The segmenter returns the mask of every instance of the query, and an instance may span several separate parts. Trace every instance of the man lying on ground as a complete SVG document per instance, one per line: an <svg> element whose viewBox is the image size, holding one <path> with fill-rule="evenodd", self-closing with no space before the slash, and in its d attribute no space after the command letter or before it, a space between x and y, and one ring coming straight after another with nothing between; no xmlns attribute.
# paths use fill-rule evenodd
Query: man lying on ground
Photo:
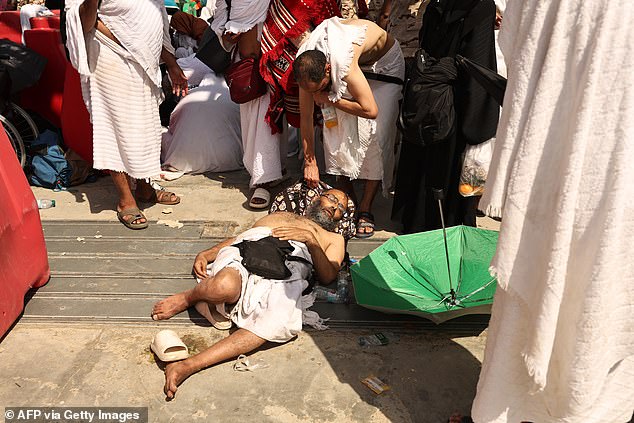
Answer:
<svg viewBox="0 0 634 423"><path fill-rule="evenodd" d="M191 375L207 367L249 352L261 346L267 341L282 343L291 339L301 331L304 308L302 304L302 293L308 286L308 280L313 270L321 283L328 284L335 279L344 259L345 251L344 237L334 231L347 210L348 198L342 191L332 189L324 192L313 200L304 216L286 212L275 212L256 221L252 228L233 238L228 239L197 255L194 264L194 272L201 282L192 289L169 297L155 304L151 314L154 321L167 319L193 306L218 329L229 329L233 321L239 329L206 350L185 360L168 364L165 369L165 381L164 391L168 398L173 398L179 385ZM283 278L267 279L257 275L245 267L249 257L238 245L243 242L269 240L271 236L281 241L288 241L292 250L285 263L290 275ZM264 249L264 243L257 246L259 252Z"/></svg>

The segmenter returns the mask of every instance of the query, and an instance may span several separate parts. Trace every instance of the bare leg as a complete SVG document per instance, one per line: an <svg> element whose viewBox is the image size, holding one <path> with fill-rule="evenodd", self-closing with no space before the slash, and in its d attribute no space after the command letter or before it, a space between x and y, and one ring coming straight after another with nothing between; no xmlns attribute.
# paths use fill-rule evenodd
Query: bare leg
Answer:
<svg viewBox="0 0 634 423"><path fill-rule="evenodd" d="M151 185L146 179L137 179L137 184L135 193L136 197L139 201L143 201L153 203L157 202L160 203L176 202L179 198L176 194L172 192L159 190L155 190Z"/></svg>
<svg viewBox="0 0 634 423"><path fill-rule="evenodd" d="M381 181L377 180L365 180L363 196L358 208L359 213L365 212L366 213L371 213L372 204L378 190ZM369 233L373 232L373 228L367 226L365 227L361 227L357 229L357 233ZM369 220L360 217L360 221L367 221Z"/></svg>
<svg viewBox="0 0 634 423"><path fill-rule="evenodd" d="M119 199L117 207L117 211L121 211L132 208L136 208L138 207L134 197L133 197L129 183L128 177L125 173L121 172L117 172L111 171L111 177L119 195ZM133 221L135 223L142 223L146 222L146 218L140 218ZM129 215L127 218L128 219L132 218Z"/></svg>
<svg viewBox="0 0 634 423"><path fill-rule="evenodd" d="M179 385L190 376L208 367L224 361L252 351L264 344L266 340L245 329L238 329L230 335L199 354L190 357L185 360L168 364L165 369L165 381L164 392L168 399L173 399Z"/></svg>
<svg viewBox="0 0 634 423"><path fill-rule="evenodd" d="M231 268L225 268L218 272L214 277L210 277L203 280L195 287L191 289L171 296L156 303L152 309L152 320L166 320L194 305L199 301L203 301L213 304L219 304L224 303L231 304L237 302L241 293L241 280L239 272L235 269Z"/></svg>

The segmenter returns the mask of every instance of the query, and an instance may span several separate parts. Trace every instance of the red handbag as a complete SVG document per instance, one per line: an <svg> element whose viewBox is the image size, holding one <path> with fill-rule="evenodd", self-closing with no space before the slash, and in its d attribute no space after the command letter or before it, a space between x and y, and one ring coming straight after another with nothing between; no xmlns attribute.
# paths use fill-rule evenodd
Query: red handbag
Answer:
<svg viewBox="0 0 634 423"><path fill-rule="evenodd" d="M255 99L263 95L267 92L267 85L259 71L259 59L251 58L244 58L230 65L225 72L224 76L230 91L230 96L233 101L238 104L246 103Z"/></svg>

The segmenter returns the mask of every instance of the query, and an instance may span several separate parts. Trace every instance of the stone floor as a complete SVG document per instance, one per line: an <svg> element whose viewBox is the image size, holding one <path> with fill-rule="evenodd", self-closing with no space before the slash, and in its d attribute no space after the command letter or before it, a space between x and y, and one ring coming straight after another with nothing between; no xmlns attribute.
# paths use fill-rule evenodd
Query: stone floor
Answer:
<svg viewBox="0 0 634 423"><path fill-rule="evenodd" d="M324 331L307 330L285 345L268 345L251 355L251 360L260 360L269 366L246 373L234 371L231 361L195 374L180 387L175 401L167 402L162 392L163 372L148 349L153 335L162 328L174 328L194 354L227 335L207 325L194 311L182 313L171 321L153 322L148 315L154 301L194 284L189 273L194 254L217 240L249 227L263 213L247 210L248 180L245 172L188 176L164 185L182 195L182 203L174 207L156 206L145 209L152 226L146 231L128 231L115 220L113 187L107 177L60 193L34 188L35 197L56 199L57 207L41 211L53 275L48 285L29 295L24 315L0 343L1 406L148 406L150 422L212 421L231 422L443 422L452 411L468 412L474 394L486 337L487 316L468 316L437 326L425 320L408 316L396 317L366 310L354 304L316 304L321 316L331 318L331 329ZM389 220L390 199L376 199L377 235L369 240L350 243L350 255L360 258L398 231L397 225ZM360 347L357 338L379 331L389 331L399 338L384 347ZM391 386L391 390L377 396L360 381L373 374ZM481 226L495 228L496 222L482 219Z"/></svg>

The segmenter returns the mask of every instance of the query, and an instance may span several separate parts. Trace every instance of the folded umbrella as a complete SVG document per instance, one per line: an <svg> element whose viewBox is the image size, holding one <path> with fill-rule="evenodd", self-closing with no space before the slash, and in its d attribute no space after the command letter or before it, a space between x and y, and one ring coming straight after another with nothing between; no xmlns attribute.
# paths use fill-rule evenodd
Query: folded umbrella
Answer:
<svg viewBox="0 0 634 423"><path fill-rule="evenodd" d="M459 70L464 71L477 81L500 105L502 105L507 82L506 78L505 78L494 71L470 60L460 55L456 55L456 60Z"/></svg>

